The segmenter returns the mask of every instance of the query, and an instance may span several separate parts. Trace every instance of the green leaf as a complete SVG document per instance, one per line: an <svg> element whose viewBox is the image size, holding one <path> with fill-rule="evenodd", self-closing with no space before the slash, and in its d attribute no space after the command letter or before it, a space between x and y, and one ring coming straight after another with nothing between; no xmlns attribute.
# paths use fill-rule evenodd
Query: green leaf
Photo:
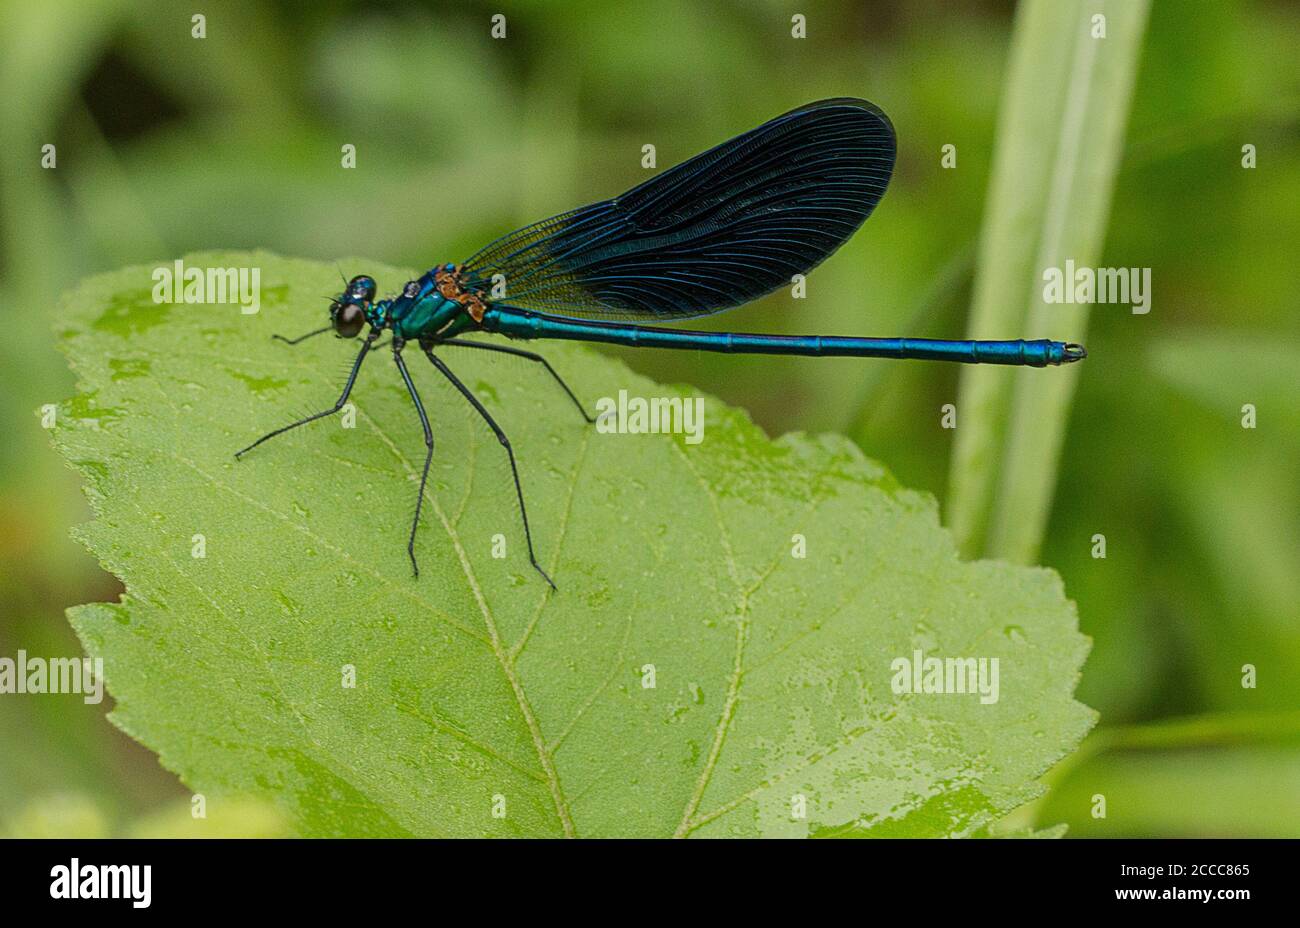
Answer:
<svg viewBox="0 0 1300 928"><path fill-rule="evenodd" d="M207 800L209 817L239 799L272 801L298 832L309 835L805 835L843 828L911 835L971 835L1042 792L1035 778L1080 741L1093 715L1071 697L1088 645L1056 574L996 562L961 563L929 496L908 491L839 436L766 438L743 413L706 398L704 441L689 445L681 435L606 435L585 424L542 370L521 360L443 347L441 355L498 418L516 447L540 560L560 586L556 594L529 568L505 454L474 413L414 350L406 354L435 428L436 450L417 545L423 572L414 580L404 550L423 447L420 427L387 350L366 361L355 395L355 429L333 417L275 439L237 463L230 453L261 433L332 402L357 345L322 337L291 348L268 337L318 327L339 281L335 267L246 252L188 256L186 267L259 267L263 309L251 316L230 305L155 305L148 267L89 279L65 301L57 330L80 385L54 430L58 447L83 476L97 516L79 535L128 590L120 603L76 607L70 616L89 652L103 658L116 721ZM926 656L998 658L1000 699L985 706L975 694L894 694L892 662L921 649ZM691 395L652 383L582 346L541 343L541 349L590 407L598 397ZM369 272L393 289L410 273L348 260L344 273ZM795 534L806 538L807 557L792 557ZM795 796L806 797L806 818L791 817ZM493 558L495 535L507 540L506 558ZM346 666L356 668L355 688L341 685Z"/></svg>
<svg viewBox="0 0 1300 928"><path fill-rule="evenodd" d="M1078 0L1029 0L1018 9L995 149L989 201L981 233L969 336L976 339L1036 338L1084 342L1088 307L1084 304L1048 305L1042 297L1042 272L1072 259L1078 267L1092 267L1100 255L1148 8L1146 0L1107 3ZM1070 404L1083 363L1051 372L983 366L963 369L960 383L959 416L950 481L950 523L964 554L1001 557L1025 564L1035 560L1045 531ZM1096 15L1105 19L1105 38L1094 37Z"/></svg>

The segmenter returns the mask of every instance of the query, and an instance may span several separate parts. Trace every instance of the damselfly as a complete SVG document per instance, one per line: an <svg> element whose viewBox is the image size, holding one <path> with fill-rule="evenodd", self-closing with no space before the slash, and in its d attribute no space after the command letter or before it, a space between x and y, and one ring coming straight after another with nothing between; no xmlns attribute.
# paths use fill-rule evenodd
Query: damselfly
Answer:
<svg viewBox="0 0 1300 928"><path fill-rule="evenodd" d="M392 356L423 428L426 452L407 548L416 577L415 538L434 446L430 421L402 354L411 341L479 414L509 457L530 561L552 587L556 586L537 561L513 447L494 417L439 356L440 348L451 347L506 353L540 363L590 424L595 421L549 363L537 354L506 345L461 337L480 332L519 340L566 339L634 346L764 354L906 358L1043 367L1078 361L1087 355L1081 345L1048 340L983 341L821 336L788 336L692 331L635 324L704 316L738 306L787 285L822 262L851 236L881 200L891 176L897 148L892 124L878 107L863 100L839 97L802 106L678 165L616 197L538 222L497 240L461 264L442 264L404 285L397 297L376 301L377 285L372 276L354 276L329 307L330 324L290 342L332 330L340 337L355 338L369 327L340 395L332 407L277 429L237 453L237 458L276 435L339 412L347 401L363 362L382 333L390 331Z"/></svg>

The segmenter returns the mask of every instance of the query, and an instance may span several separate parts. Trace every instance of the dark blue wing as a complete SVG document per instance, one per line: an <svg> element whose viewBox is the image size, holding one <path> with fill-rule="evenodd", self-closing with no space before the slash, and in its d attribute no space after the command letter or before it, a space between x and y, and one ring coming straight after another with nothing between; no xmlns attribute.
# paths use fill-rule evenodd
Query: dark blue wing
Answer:
<svg viewBox="0 0 1300 928"><path fill-rule="evenodd" d="M465 282L485 294L494 275L504 275L505 296L496 303L561 317L655 320L703 315L740 305L790 283L792 275L806 273L846 242L881 200L891 176L896 149L893 127L877 106L862 100L841 97L802 106L670 169L619 196L532 224L492 243L463 264Z"/></svg>

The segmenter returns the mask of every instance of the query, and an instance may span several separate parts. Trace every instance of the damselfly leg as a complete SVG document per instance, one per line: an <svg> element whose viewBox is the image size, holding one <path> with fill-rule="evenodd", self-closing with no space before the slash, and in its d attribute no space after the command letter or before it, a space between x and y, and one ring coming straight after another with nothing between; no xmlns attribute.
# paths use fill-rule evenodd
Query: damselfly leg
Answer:
<svg viewBox="0 0 1300 928"><path fill-rule="evenodd" d="M332 330L333 326L331 325L304 334L296 338L290 339L277 334L271 336L273 340L278 340L290 345L296 345L309 338ZM374 345L375 349L383 348L389 344L388 340Z"/></svg>
<svg viewBox="0 0 1300 928"><path fill-rule="evenodd" d="M279 340L290 345L295 345L311 337L331 331L332 325L327 326L311 331L293 339L287 338L278 334L274 334L271 336L273 340Z"/></svg>
<svg viewBox="0 0 1300 928"><path fill-rule="evenodd" d="M408 552L416 578L420 574L414 551L416 532L418 527L423 499L434 447L434 442L429 421L421 399L401 355L403 343L393 340L393 354L396 365L404 381L419 416L423 431L426 448L426 453L422 471L416 505L408 542Z"/></svg>
<svg viewBox="0 0 1300 928"><path fill-rule="evenodd" d="M422 346L426 356L430 361L468 401L485 421L507 452L518 499L531 564L553 589L558 589L549 576L536 560L526 509L516 462L511 444L507 436L479 400L433 352L431 348Z"/></svg>
<svg viewBox="0 0 1300 928"><path fill-rule="evenodd" d="M587 423L592 424L596 423L596 418L589 415L572 390L544 357L536 353L506 346L496 345L461 339L451 338L439 343L443 345L471 348L502 353L524 358L531 361L541 363L572 401Z"/></svg>
<svg viewBox="0 0 1300 928"><path fill-rule="evenodd" d="M355 384L359 370L378 333L374 331L364 342L354 362L342 392L333 407L298 420L266 434L248 446L235 453L237 459L259 445L272 438L313 421L338 413L344 406Z"/></svg>

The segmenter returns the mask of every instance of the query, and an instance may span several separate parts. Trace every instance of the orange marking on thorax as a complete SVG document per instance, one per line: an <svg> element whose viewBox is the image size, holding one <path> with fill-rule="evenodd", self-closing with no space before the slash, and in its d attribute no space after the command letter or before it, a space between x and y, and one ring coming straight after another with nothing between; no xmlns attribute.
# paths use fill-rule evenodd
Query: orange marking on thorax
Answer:
<svg viewBox="0 0 1300 928"><path fill-rule="evenodd" d="M435 284L440 295L444 298L460 304L476 322L482 322L487 306L477 294L465 289L460 280L460 268L456 267L451 271L440 269L435 272Z"/></svg>

